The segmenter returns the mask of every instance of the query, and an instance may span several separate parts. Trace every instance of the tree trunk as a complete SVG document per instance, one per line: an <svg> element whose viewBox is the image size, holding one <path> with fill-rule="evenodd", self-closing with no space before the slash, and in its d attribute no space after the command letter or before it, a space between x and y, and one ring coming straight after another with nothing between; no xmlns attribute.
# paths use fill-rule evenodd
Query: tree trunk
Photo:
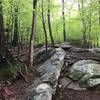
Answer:
<svg viewBox="0 0 100 100"><path fill-rule="evenodd" d="M15 16L14 21L14 32L12 44L14 47L17 47L17 51L18 59L19 61L20 55L20 44L19 40L20 42L19 35L19 31L18 27L19 29L18 20L18 4L15 8L15 14L14 18Z"/></svg>
<svg viewBox="0 0 100 100"><path fill-rule="evenodd" d="M64 6L64 2L65 4L64 0L62 0L62 11L63 23L63 33L64 41L65 43L67 39L66 38L66 30L65 27L66 29L65 24L65 17Z"/></svg>
<svg viewBox="0 0 100 100"><path fill-rule="evenodd" d="M49 32L52 44L52 47L54 47L54 41L52 33L51 24L50 11L50 0L48 0L48 12L47 16L48 18L48 22Z"/></svg>
<svg viewBox="0 0 100 100"><path fill-rule="evenodd" d="M3 23L4 19L3 21L3 15L2 4L2 0L0 0L0 45L4 45L5 43L4 28L4 21Z"/></svg>
<svg viewBox="0 0 100 100"><path fill-rule="evenodd" d="M100 27L100 0L98 1L99 5L99 29ZM99 47L99 38L97 34L97 47Z"/></svg>
<svg viewBox="0 0 100 100"><path fill-rule="evenodd" d="M99 27L100 25L100 0L99 1Z"/></svg>
<svg viewBox="0 0 100 100"><path fill-rule="evenodd" d="M19 37L18 26L18 7L16 5L15 10L15 14L14 18L15 16L14 21L14 33L13 38L12 45L16 47L17 46L18 46Z"/></svg>
<svg viewBox="0 0 100 100"><path fill-rule="evenodd" d="M37 4L37 0L33 0L33 12L32 25L32 29L30 39L29 53L29 65L28 65L30 68L33 67L33 62L34 48L34 38L35 30L36 26L35 28L36 24L36 14Z"/></svg>
<svg viewBox="0 0 100 100"><path fill-rule="evenodd" d="M92 43L91 38L91 29L92 25L91 20L92 16L91 7L91 2L90 0L90 5L89 18L89 30L88 34L89 44L89 48L92 48L90 47Z"/></svg>
<svg viewBox="0 0 100 100"><path fill-rule="evenodd" d="M44 1L42 0L42 23L45 36L45 40L46 50L46 56L47 54L47 44L48 46L47 34L45 23L44 14Z"/></svg>
<svg viewBox="0 0 100 100"><path fill-rule="evenodd" d="M82 11L81 18L82 16L81 20L82 18L83 31L83 43L85 48L87 46L87 42L86 29L86 25L84 17L85 12L84 11L84 0L82 0L81 5L82 5L82 9L81 7Z"/></svg>

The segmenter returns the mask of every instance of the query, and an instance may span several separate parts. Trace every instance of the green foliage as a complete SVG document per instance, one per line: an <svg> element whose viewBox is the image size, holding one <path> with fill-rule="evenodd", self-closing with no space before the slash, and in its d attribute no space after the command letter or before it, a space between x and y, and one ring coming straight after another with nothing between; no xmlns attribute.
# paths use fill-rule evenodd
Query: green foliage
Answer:
<svg viewBox="0 0 100 100"><path fill-rule="evenodd" d="M82 18L84 18L86 34L88 35L90 32L92 39L92 41L94 41L93 37L94 39L97 35L99 38L100 28L98 21L99 22L99 10L100 3L99 5L98 0L83 0L83 9L82 6L82 0L67 0L65 3L65 11L66 25L67 39L82 39L83 37L83 33L84 27L82 24ZM18 11L19 25L19 30L21 41L22 43L26 43L29 42L29 38L31 33L32 21L32 10L33 12L32 5L32 0L4 0L3 3L4 21L5 25L5 29L9 29L10 30L5 33L8 34L9 34L9 40L11 40L13 33L13 20L14 20L13 16L15 15L14 9L18 4L19 13ZM62 5L60 0L51 0L50 6L51 12L51 20L53 35L55 42L62 42L63 40L62 23ZM36 42L34 43L38 44L46 42L45 41L45 37L42 24L41 17L41 0L38 0L37 18L37 24L35 38ZM50 37L48 33L47 13L48 3L47 5L47 0L44 0L44 7L45 21L47 32L48 38L49 43L50 41ZM89 29L90 21L91 19L91 32ZM80 9L78 8L78 4L80 4ZM84 14L82 16L82 12L83 10Z"/></svg>

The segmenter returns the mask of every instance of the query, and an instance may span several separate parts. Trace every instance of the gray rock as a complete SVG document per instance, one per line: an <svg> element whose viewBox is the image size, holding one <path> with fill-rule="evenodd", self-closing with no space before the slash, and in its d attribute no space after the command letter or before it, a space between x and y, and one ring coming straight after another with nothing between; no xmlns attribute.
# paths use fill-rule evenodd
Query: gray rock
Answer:
<svg viewBox="0 0 100 100"><path fill-rule="evenodd" d="M34 81L32 85L26 89L26 91L25 95L22 100L51 100L53 92L54 93L55 93L57 84L58 83L58 79L60 75L61 70L64 63L64 59L65 55L66 54L64 50L60 48L57 48L56 51L56 53L48 60L41 66L38 68L37 69L37 70L40 74L41 76L35 80ZM49 84L51 85L48 85Z"/></svg>
<svg viewBox="0 0 100 100"><path fill-rule="evenodd" d="M91 60L82 60L78 62L72 65L72 66L69 70L69 76L72 80L77 81L78 81L79 84L84 87L93 87L99 84L100 84L100 64L98 64L98 62Z"/></svg>
<svg viewBox="0 0 100 100"><path fill-rule="evenodd" d="M62 77L64 78L60 79L59 86L59 88L63 89L66 88L76 90L85 90L87 88L84 88L80 87L78 83L74 82L70 79L66 77Z"/></svg>
<svg viewBox="0 0 100 100"><path fill-rule="evenodd" d="M55 44L55 48L59 48L60 46L60 44L56 43Z"/></svg>
<svg viewBox="0 0 100 100"><path fill-rule="evenodd" d="M34 100L51 100L52 98L52 94L53 90L52 90L51 86L47 85L49 84L43 83L41 84L36 87L36 91L37 95L34 96Z"/></svg>
<svg viewBox="0 0 100 100"><path fill-rule="evenodd" d="M99 63L97 61L91 60L81 60L77 62L72 66L81 66L86 64L90 64Z"/></svg>
<svg viewBox="0 0 100 100"><path fill-rule="evenodd" d="M45 83L42 83L38 85L39 86L34 87L32 91L27 91L26 95L19 100L51 100L52 96L52 93L53 91L50 85Z"/></svg>
<svg viewBox="0 0 100 100"><path fill-rule="evenodd" d="M92 79L90 78L87 83L90 87L92 87L96 86L100 84L100 78L94 79Z"/></svg>
<svg viewBox="0 0 100 100"><path fill-rule="evenodd" d="M62 48L62 49L67 50L71 48L72 46L67 42L63 43L59 46Z"/></svg>
<svg viewBox="0 0 100 100"><path fill-rule="evenodd" d="M80 61L79 61L72 65L72 66L69 71L69 75L73 80L77 81L79 78L84 76L85 75L88 77L93 76L90 74L93 74L93 66L89 65L90 64L96 64L97 62L93 60L82 60Z"/></svg>
<svg viewBox="0 0 100 100"><path fill-rule="evenodd" d="M89 50L82 48L73 47L73 50L78 53L79 52L88 52Z"/></svg>
<svg viewBox="0 0 100 100"><path fill-rule="evenodd" d="M72 80L66 77L63 77L61 80L60 78L59 87L63 89L67 86L72 83Z"/></svg>
<svg viewBox="0 0 100 100"><path fill-rule="evenodd" d="M55 53L55 49L54 49L50 47L48 49L48 55L46 55L46 49L44 47L42 48L38 51L34 53L34 64L37 64L43 62L49 58Z"/></svg>
<svg viewBox="0 0 100 100"><path fill-rule="evenodd" d="M40 71L41 77L40 78L41 82L50 82L51 83L53 88L56 87L56 84L58 80L59 75L60 77L60 72L64 63L64 59L65 55L66 54L64 50L60 48L57 48L56 51L56 53L47 61L41 66L37 69L38 71L39 73Z"/></svg>
<svg viewBox="0 0 100 100"><path fill-rule="evenodd" d="M86 88L80 87L81 86L77 83L75 82L71 82L73 83L69 84L67 88L69 89L78 90L86 90Z"/></svg>
<svg viewBox="0 0 100 100"><path fill-rule="evenodd" d="M88 50L91 51L93 53L100 53L100 48L93 48Z"/></svg>

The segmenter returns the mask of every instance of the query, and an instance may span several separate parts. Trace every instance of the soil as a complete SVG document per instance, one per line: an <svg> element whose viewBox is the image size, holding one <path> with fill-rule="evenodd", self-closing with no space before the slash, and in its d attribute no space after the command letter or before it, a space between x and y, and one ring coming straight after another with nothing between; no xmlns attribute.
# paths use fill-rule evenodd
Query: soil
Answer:
<svg viewBox="0 0 100 100"><path fill-rule="evenodd" d="M100 92L84 91L81 91L73 90L65 88L64 90L58 92L60 93L56 94L58 96L54 99L52 100L100 100Z"/></svg>

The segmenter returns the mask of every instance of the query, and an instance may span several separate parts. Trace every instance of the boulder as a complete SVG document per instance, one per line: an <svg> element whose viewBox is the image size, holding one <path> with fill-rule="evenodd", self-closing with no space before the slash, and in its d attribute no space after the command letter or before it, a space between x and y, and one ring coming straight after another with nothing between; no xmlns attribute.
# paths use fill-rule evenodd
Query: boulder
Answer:
<svg viewBox="0 0 100 100"><path fill-rule="evenodd" d="M51 100L52 98L52 90L51 86L47 85L49 84L43 83L41 84L36 87L36 93L39 95L34 96L34 100Z"/></svg>
<svg viewBox="0 0 100 100"><path fill-rule="evenodd" d="M93 74L91 73L94 73L90 71L93 71L91 66L87 65L90 64L95 64L98 62L91 60L82 60L80 61L79 61L74 64L73 64L69 70L69 74L70 78L71 78L75 81L79 80L79 79L85 75L87 75L87 73Z"/></svg>
<svg viewBox="0 0 100 100"><path fill-rule="evenodd" d="M64 77L60 79L59 82L59 86L58 84L59 88L65 89L64 88L68 86L70 86L68 85L72 83L72 80L66 77Z"/></svg>
<svg viewBox="0 0 100 100"><path fill-rule="evenodd" d="M69 75L68 76L74 81L78 81L79 84L83 87L88 87L86 88L91 87L93 87L99 84L100 84L100 64L97 62L93 60L83 60L79 61L74 64L73 64L69 70Z"/></svg>
<svg viewBox="0 0 100 100"><path fill-rule="evenodd" d="M41 82L50 82L51 83L54 88L56 83L57 83L59 75L60 77L60 72L64 63L64 59L65 55L66 54L64 50L60 48L57 48L56 51L56 53L47 61L41 66L37 69L41 76L40 78Z"/></svg>
<svg viewBox="0 0 100 100"><path fill-rule="evenodd" d="M51 100L52 98L52 89L50 85L45 83L42 83L40 84L32 89L34 90L32 91L27 91L27 94L22 98L19 100Z"/></svg>
<svg viewBox="0 0 100 100"><path fill-rule="evenodd" d="M88 50L91 52L94 53L100 53L100 48L93 48Z"/></svg>
<svg viewBox="0 0 100 100"><path fill-rule="evenodd" d="M83 91L81 90L85 90L87 89L82 87L77 83L73 82L66 87L69 89L78 90Z"/></svg>
<svg viewBox="0 0 100 100"><path fill-rule="evenodd" d="M69 50L72 46L67 42L65 42L61 44L60 47L65 50Z"/></svg>
<svg viewBox="0 0 100 100"><path fill-rule="evenodd" d="M38 68L37 67L37 71L40 73L40 77L39 77L35 80L34 81L32 85L26 89L26 92L23 100L30 100L27 98L36 98L32 100L51 100L52 94L54 94L55 93L58 81L58 79L60 75L61 70L64 63L64 59L65 55L66 54L64 50L60 48L57 48L56 51L56 53L42 65ZM46 84L50 84L51 85L46 85ZM44 92L41 92L42 89ZM45 91L43 90L46 89ZM37 91L34 91L35 90Z"/></svg>
<svg viewBox="0 0 100 100"><path fill-rule="evenodd" d="M61 80L60 78L59 85L58 84L59 88L64 89L66 88L76 90L86 90L86 88L84 88L80 87L78 83L77 82L73 82L70 78L66 77L63 77Z"/></svg>
<svg viewBox="0 0 100 100"><path fill-rule="evenodd" d="M46 53L46 49L44 47L42 48L36 52L34 54L34 64L38 64L42 62L43 62L49 58L55 53L55 49L54 49L50 47L48 49L47 56Z"/></svg>
<svg viewBox="0 0 100 100"><path fill-rule="evenodd" d="M84 48L72 47L72 50L78 53L84 52L88 52L89 50Z"/></svg>
<svg viewBox="0 0 100 100"><path fill-rule="evenodd" d="M91 60L81 60L79 61L72 65L74 66L72 67L77 66L82 66L86 64L90 64L99 63L97 61Z"/></svg>

